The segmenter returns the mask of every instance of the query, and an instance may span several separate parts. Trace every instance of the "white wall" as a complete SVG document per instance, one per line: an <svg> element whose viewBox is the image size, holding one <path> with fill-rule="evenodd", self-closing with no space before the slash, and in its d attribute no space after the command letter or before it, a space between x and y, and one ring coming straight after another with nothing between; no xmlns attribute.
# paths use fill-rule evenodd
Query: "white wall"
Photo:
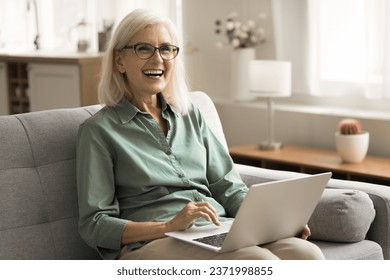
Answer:
<svg viewBox="0 0 390 280"><path fill-rule="evenodd" d="M275 112L275 140L286 144L305 145L315 147L335 150L334 134L337 128L338 122L346 116L336 115L326 115L321 113L309 112L295 112L280 106ZM244 105L231 102L220 102L216 101L216 106L220 116L224 129L226 138L229 146L258 143L266 140L266 112L264 104L252 104ZM370 131L370 144L368 153L374 155L390 157L390 125L389 121L383 120L374 120L368 119L361 119L362 129ZM278 107L277 103L274 107Z"/></svg>
<svg viewBox="0 0 390 280"><path fill-rule="evenodd" d="M253 104L242 104L229 101L229 83L231 48L220 50L214 46L218 39L214 31L214 23L216 19L225 19L230 12L235 11L249 19L254 18L260 12L264 12L269 16L266 24L267 42L257 47L257 59L272 59L276 56L272 31L271 0L183 0L183 27L184 33L187 69L192 89L205 91L213 98L217 106L229 145L234 145L258 143L264 140L266 125L265 120L264 103L260 101ZM285 109L276 112L276 127L275 132L277 140L287 143L305 145L322 148L335 149L334 136L338 121L349 115L337 114L330 114L319 112L314 109L310 113ZM371 117L361 117L363 129L370 131L370 154L390 157L390 120L376 120Z"/></svg>
<svg viewBox="0 0 390 280"><path fill-rule="evenodd" d="M256 19L260 13L264 13L270 16L271 10L271 4L269 0L184 0L182 5L183 7L183 24L186 58L186 65L191 87L197 90L202 90L215 97L229 98L230 61L233 50L230 46L225 46L222 50L216 48L216 44L223 36L215 34L215 22L217 19L222 20L226 20L228 15L235 10L243 21ZM257 58L274 58L274 50L272 30L272 23L267 19L265 27L267 34L267 42L256 47Z"/></svg>

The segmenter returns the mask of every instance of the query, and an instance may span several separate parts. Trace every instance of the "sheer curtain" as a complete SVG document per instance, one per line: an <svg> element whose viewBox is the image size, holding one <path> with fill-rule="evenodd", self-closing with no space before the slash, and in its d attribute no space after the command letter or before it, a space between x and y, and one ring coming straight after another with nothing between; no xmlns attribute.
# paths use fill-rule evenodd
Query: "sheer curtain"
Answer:
<svg viewBox="0 0 390 280"><path fill-rule="evenodd" d="M390 2L385 0L273 0L273 7L277 58L292 61L293 69L293 80L292 84L294 93L327 96L364 96L370 98L379 98L390 97Z"/></svg>

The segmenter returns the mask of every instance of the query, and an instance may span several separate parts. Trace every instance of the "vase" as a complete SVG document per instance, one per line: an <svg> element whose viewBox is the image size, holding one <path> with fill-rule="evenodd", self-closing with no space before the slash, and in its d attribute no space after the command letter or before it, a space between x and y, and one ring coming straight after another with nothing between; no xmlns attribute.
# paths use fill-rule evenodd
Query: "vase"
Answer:
<svg viewBox="0 0 390 280"><path fill-rule="evenodd" d="M368 150L369 142L369 134L367 131L363 131L358 134L341 134L337 131L335 135L336 143L336 148L337 152L344 163L357 163L363 161L366 156Z"/></svg>
<svg viewBox="0 0 390 280"><path fill-rule="evenodd" d="M240 48L235 50L234 49L231 59L231 66L230 89L230 95L233 100L242 101L246 101L250 100L254 98L249 91L249 61L255 59L255 48Z"/></svg>

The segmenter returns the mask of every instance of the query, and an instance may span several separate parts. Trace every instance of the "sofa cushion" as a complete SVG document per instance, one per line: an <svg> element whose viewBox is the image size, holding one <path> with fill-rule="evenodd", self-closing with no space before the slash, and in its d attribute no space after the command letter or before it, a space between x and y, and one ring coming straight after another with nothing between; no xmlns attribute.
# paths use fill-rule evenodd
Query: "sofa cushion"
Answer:
<svg viewBox="0 0 390 280"><path fill-rule="evenodd" d="M0 117L0 249L0 259L98 259L99 257L95 250L87 246L78 233L78 211L75 166L77 130L80 124L98 110L101 106L90 106L81 108L52 110Z"/></svg>
<svg viewBox="0 0 390 280"><path fill-rule="evenodd" d="M323 194L308 223L312 233L309 239L338 242L356 242L364 240L372 222L375 217L375 211L373 203L367 193L358 190L336 189L325 189Z"/></svg>

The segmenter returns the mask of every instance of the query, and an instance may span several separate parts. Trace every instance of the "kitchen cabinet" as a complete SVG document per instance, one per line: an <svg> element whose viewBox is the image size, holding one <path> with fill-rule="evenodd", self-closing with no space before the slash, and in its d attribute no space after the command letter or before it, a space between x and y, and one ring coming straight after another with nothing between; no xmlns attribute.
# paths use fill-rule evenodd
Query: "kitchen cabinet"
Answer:
<svg viewBox="0 0 390 280"><path fill-rule="evenodd" d="M59 54L42 52L18 54L0 54L0 65L4 65L6 74L4 74L6 81L3 83L6 87L1 86L0 92L7 97L0 96L1 103L7 99L8 109L3 112L13 114L52 109L61 108L67 108L91 105L98 103L97 90L102 57L101 53L73 53Z"/></svg>
<svg viewBox="0 0 390 280"><path fill-rule="evenodd" d="M31 111L37 111L56 108L62 108L77 107L81 105L80 78L79 80L80 74L78 65L54 64L42 64L32 63L28 65L28 80L29 88L28 92Z"/></svg>

